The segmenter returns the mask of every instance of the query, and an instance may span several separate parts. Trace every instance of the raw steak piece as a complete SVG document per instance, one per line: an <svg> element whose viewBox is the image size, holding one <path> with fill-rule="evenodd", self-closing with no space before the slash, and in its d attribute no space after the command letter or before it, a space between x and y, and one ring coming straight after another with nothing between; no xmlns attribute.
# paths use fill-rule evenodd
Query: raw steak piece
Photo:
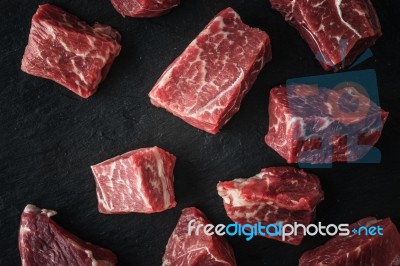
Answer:
<svg viewBox="0 0 400 266"><path fill-rule="evenodd" d="M110 27L97 23L91 27L76 17L53 5L48 4L40 5L32 20L28 44L26 48L22 61L21 69L25 72L32 75L45 78L50 79L62 85L82 97L87 98L95 93L100 82L105 79L111 65L120 51L121 47L119 43L121 38L118 32Z"/></svg>
<svg viewBox="0 0 400 266"><path fill-rule="evenodd" d="M99 211L104 214L123 213L137 212L142 213L149 213L160 212L176 206L173 184L173 171L176 160L175 156L160 148L155 147L134 150L107 160L91 167L93 173L95 177Z"/></svg>
<svg viewBox="0 0 400 266"><path fill-rule="evenodd" d="M272 167L263 169L260 173L253 177L246 179L239 178L231 181L219 182L217 186L218 193L223 199L225 208L228 216L235 222L242 224L256 224L259 222L265 226L269 224L276 224L281 221L284 224L294 224L294 222L300 223L306 226L312 222L315 216L315 210L317 206L323 199L323 194L318 177L314 175L293 167ZM300 230L297 236L293 235L284 240L279 236L274 237L266 236L293 245L300 245L305 233Z"/></svg>
<svg viewBox="0 0 400 266"><path fill-rule="evenodd" d="M366 235L363 229L361 235L351 233L347 236L341 236L337 235L318 248L306 252L300 257L299 266L310 266L325 265L336 266L349 265L366 266L375 265L383 266L400 265L400 237L396 227L389 218L382 220L378 220L373 217L369 217L360 220L349 227L350 230L357 229L361 226L369 227L372 226L381 226L383 229L383 236L379 236L375 230L376 236Z"/></svg>
<svg viewBox="0 0 400 266"><path fill-rule="evenodd" d="M370 0L270 0L272 7L281 13L290 24L297 29L304 40L306 41L324 69L336 71L352 64L358 56L375 43L375 42L382 34L380 24L375 10Z"/></svg>
<svg viewBox="0 0 400 266"><path fill-rule="evenodd" d="M219 13L172 64L166 69L149 94L152 104L158 107L164 108L193 126L213 134L217 133L239 109L242 100L253 84L258 74L263 67L271 58L271 47L268 35L259 29L251 28L243 23L237 13L231 8L227 8Z"/></svg>
<svg viewBox="0 0 400 266"><path fill-rule="evenodd" d="M173 8L179 5L180 0L111 0L114 7L123 17L127 16L134 17L156 17L164 14L168 12Z"/></svg>
<svg viewBox="0 0 400 266"><path fill-rule="evenodd" d="M290 163L331 163L337 161L345 161L349 162L361 159L379 139L388 114L368 98L361 94L353 87L345 87L339 90L334 90L314 87L309 85L295 85L287 88L283 86L273 88L270 93L269 104L269 131L265 138L266 143Z"/></svg>
<svg viewBox="0 0 400 266"><path fill-rule="evenodd" d="M65 230L56 224L50 217L57 214L55 211L43 209L42 210L33 205L29 204L25 208L22 214L19 235L19 249L23 266L65 266L69 265L82 266L102 265L107 266L117 265L117 258L112 251L100 247L83 241Z"/></svg>
<svg viewBox="0 0 400 266"><path fill-rule="evenodd" d="M195 266L199 265L204 266L232 266L236 265L236 262L233 251L226 239L221 236L214 234L210 236L205 234L203 230L198 230L199 234L197 236L193 230L189 236L188 225L191 220L195 221L192 225L194 226L212 224L210 222L203 212L194 207L190 207L182 210L178 223L169 239L162 261L162 266Z"/></svg>

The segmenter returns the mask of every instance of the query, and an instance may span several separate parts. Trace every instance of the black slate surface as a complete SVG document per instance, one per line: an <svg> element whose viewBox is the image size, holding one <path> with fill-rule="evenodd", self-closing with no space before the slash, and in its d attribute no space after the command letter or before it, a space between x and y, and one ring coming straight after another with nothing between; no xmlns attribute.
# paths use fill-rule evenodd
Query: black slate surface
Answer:
<svg viewBox="0 0 400 266"><path fill-rule="evenodd" d="M88 100L81 99L52 81L30 76L20 71L20 63L27 40L31 18L39 4L49 1L2 1L0 3L0 212L0 265L20 265L17 241L20 214L27 202L58 211L55 221L83 239L111 249L118 255L120 265L159 265L168 238L176 223L182 208L194 205L203 210L214 223L230 223L215 189L217 181L252 176L264 167L286 164L284 160L263 142L268 123L267 108L268 93L272 86L284 83L289 78L325 74L300 35L286 23L281 15L271 9L267 0L183 0L181 5L165 16L153 19L123 19L107 0L50 1L91 23L97 21L115 27L123 36L123 49L97 93ZM252 89L244 100L240 110L218 135L214 136L195 129L161 109L157 109L150 104L147 94L163 71L183 50L216 13L231 5L247 24L267 31L271 38L274 60L264 68ZM382 153L382 164L334 164L332 169L310 169L320 176L326 198L318 208L317 220L326 223L349 223L366 216L391 217L400 228L400 173L398 161L400 126L398 75L400 71L400 26L398 22L399 5L397 0L373 1L381 21L384 35L372 49L375 56L354 69L375 68L377 73L381 106L391 113L378 146ZM178 204L176 208L157 214L102 215L98 213L94 182L89 166L130 150L155 144L176 155L178 159L175 171L175 188ZM295 265L302 253L323 243L327 237L307 237L301 246L297 247L258 237L247 243L243 237L226 237L234 248L238 265Z"/></svg>

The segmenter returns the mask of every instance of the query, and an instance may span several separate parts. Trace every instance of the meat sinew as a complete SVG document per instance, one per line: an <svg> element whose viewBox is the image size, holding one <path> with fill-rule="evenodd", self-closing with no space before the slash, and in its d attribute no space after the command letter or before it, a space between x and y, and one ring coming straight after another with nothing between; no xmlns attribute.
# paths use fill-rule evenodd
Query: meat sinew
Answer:
<svg viewBox="0 0 400 266"><path fill-rule="evenodd" d="M25 208L22 214L19 235L19 249L23 266L35 266L44 265L49 266L72 265L81 266L104 265L111 266L117 264L117 258L112 251L105 249L83 241L65 230L56 224L51 217L57 214L55 211L43 209L42 210L33 205L29 204Z"/></svg>
<svg viewBox="0 0 400 266"><path fill-rule="evenodd" d="M179 5L180 0L111 0L114 7L123 17L127 16L134 17L156 17L164 14L168 12L173 8Z"/></svg>
<svg viewBox="0 0 400 266"><path fill-rule="evenodd" d="M373 45L382 34L378 17L374 8L370 0L270 0L272 7L281 13L289 23L297 29L302 37L308 44L318 60L325 70L338 70L352 64L356 58L368 48Z"/></svg>
<svg viewBox="0 0 400 266"><path fill-rule="evenodd" d="M291 85L287 88L283 86L273 88L270 93L269 104L269 131L265 138L266 143L290 163L331 163L337 161L344 161L351 162L361 159L379 139L388 114L367 97L363 95L353 87L345 87L339 90L334 90L305 85Z"/></svg>
<svg viewBox="0 0 400 266"><path fill-rule="evenodd" d="M45 78L50 79L64 86L85 99L95 93L100 82L104 80L114 60L119 54L121 47L119 43L121 37L119 33L110 27L97 23L91 27L76 17L53 5L48 4L40 5L32 20L28 44L26 48L22 61L21 69L25 72L32 75Z"/></svg>
<svg viewBox="0 0 400 266"><path fill-rule="evenodd" d="M373 217L369 217L360 220L350 226L350 235L346 236L337 235L318 248L306 252L300 257L299 266L312 266L323 265L338 266L347 265L368 266L372 265L387 266L393 266L400 265L400 236L396 227L389 218L378 220ZM366 230L359 228L363 226L367 228L375 227L374 232L375 235L366 235ZM361 234L351 232L354 228ZM382 235L379 235L378 226L380 226Z"/></svg>
<svg viewBox="0 0 400 266"><path fill-rule="evenodd" d="M246 224L258 224L258 222L265 226L269 224L276 224L280 222L283 224L293 224L296 222L307 226L312 222L315 216L315 210L317 206L323 199L323 194L318 177L314 175L293 167L272 167L263 169L260 173L253 177L246 179L239 178L231 181L219 182L217 186L218 194L223 198L224 204L227 214L233 221L243 225ZM304 232L300 229L298 234L290 236L283 240L281 236L272 236L266 235L266 237L278 240L293 245L299 245L304 237Z"/></svg>
<svg viewBox="0 0 400 266"><path fill-rule="evenodd" d="M144 213L149 213L160 212L176 206L173 184L173 171L176 160L175 156L158 147L144 148L128 152L124 154L107 160L91 167L95 178L98 203L98 208L100 212L106 214L135 212Z"/></svg>
<svg viewBox="0 0 400 266"><path fill-rule="evenodd" d="M243 23L237 13L231 8L227 8L219 13L172 64L166 70L159 79L149 94L152 104L165 109L195 127L213 134L217 133L239 109L242 99L252 86L262 68L271 58L271 48L268 35L259 29L251 28Z"/></svg>
<svg viewBox="0 0 400 266"><path fill-rule="evenodd" d="M169 239L162 261L162 266L195 266L199 265L206 266L234 266L236 263L233 251L226 239L221 236L215 234L211 235L206 235L203 230L198 230L198 236L193 231L189 236L188 227L191 220L195 221L191 224L195 227L198 226L204 226L211 223L203 212L194 207L193 207L183 209L177 225Z"/></svg>

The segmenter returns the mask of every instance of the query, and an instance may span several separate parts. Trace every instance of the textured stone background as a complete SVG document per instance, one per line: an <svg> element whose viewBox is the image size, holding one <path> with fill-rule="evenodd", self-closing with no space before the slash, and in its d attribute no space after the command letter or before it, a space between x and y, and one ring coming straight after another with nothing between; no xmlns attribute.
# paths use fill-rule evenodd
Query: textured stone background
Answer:
<svg viewBox="0 0 400 266"><path fill-rule="evenodd" d="M117 254L121 265L159 265L168 238L176 223L182 208L195 205L203 210L214 223L230 223L215 188L217 181L255 175L263 167L285 165L285 161L263 142L268 123L267 108L268 93L272 86L284 83L289 78L325 74L300 35L286 23L281 15L271 9L267 0L182 0L182 4L167 15L153 19L123 19L113 8L109 0L51 1L92 24L96 21L115 27L123 36L122 51L96 94L86 101L53 82L27 75L19 69L30 26L30 20L38 5L48 1L1 1L0 3L0 240L0 265L20 265L17 241L20 214L27 202L58 211L55 221L83 239L111 249ZM216 13L231 5L247 24L267 31L271 38L274 60L264 68L254 86L244 100L240 110L219 134L215 136L199 131L161 109L157 109L150 104L147 94L166 67L192 40ZM374 1L381 22L384 35L373 48L374 57L354 69L376 68L377 73L381 106L391 113L378 146L382 153L382 163L378 165L348 164L334 164L333 169L312 169L321 179L327 198L318 208L317 220L326 223L352 222L366 216L391 217L400 228L400 173L398 160L400 127L400 93L398 78L400 70L400 41L398 17L399 4L396 0ZM135 214L106 216L98 213L94 182L89 166L130 150L155 144L176 155L178 159L175 171L175 187L178 204L176 208L154 215ZM247 243L242 237L227 237L235 251L239 265L296 265L301 253L326 241L325 237L307 237L301 246L295 247L258 237Z"/></svg>

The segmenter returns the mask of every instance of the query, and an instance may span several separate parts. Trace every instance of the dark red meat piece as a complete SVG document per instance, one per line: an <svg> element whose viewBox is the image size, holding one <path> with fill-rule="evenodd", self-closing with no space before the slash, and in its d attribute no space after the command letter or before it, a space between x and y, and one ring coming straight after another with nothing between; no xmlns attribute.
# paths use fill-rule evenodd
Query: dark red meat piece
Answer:
<svg viewBox="0 0 400 266"><path fill-rule="evenodd" d="M40 209L33 205L28 204L21 216L21 220L19 236L19 249L23 266L67 266L71 265L78 266L90 266L97 265L112 266L117 264L117 258L112 251L105 249L83 241L65 230L56 224L50 217L56 215L55 211Z"/></svg>
<svg viewBox="0 0 400 266"><path fill-rule="evenodd" d="M179 5L180 0L111 0L114 7L122 16L139 17L156 17L164 14L168 12L173 8Z"/></svg>
<svg viewBox="0 0 400 266"><path fill-rule="evenodd" d="M100 82L104 80L114 60L119 54L121 47L119 43L121 38L119 33L110 27L97 23L91 27L76 17L53 5L48 4L40 5L32 20L28 44L26 48L22 61L21 69L25 72L32 75L45 78L50 79L64 86L85 99L95 93Z"/></svg>
<svg viewBox="0 0 400 266"><path fill-rule="evenodd" d="M146 213L160 212L176 206L173 184L174 177L173 171L177 157L158 147L153 147L134 150L107 160L91 167L95 178L99 212L106 214L135 212Z"/></svg>
<svg viewBox="0 0 400 266"><path fill-rule="evenodd" d="M264 65L271 59L271 47L268 35L259 29L251 28L242 22L238 14L231 8L227 8L219 13L172 64L166 70L159 79L149 94L152 104L165 109L195 127L213 134L217 133L223 125L227 123L239 109L242 99L250 89Z"/></svg>
<svg viewBox="0 0 400 266"><path fill-rule="evenodd" d="M320 185L319 179L314 175L293 167L271 167L262 169L260 173L253 177L246 179L239 178L231 181L219 182L217 186L218 193L223 199L226 212L229 217L235 222L242 224L256 224L260 221L263 225L279 223L288 224L300 223L306 226L312 222L315 216L315 210L317 206L323 199L323 192ZM299 245L304 237L304 233L300 230L298 235L289 236L284 242L295 245ZM283 241L280 236L273 237L267 236L273 239Z"/></svg>
<svg viewBox="0 0 400 266"><path fill-rule="evenodd" d="M273 88L270 92L269 105L269 131L265 138L266 143L290 163L331 163L337 161L351 162L361 159L379 139L388 114L368 98L352 87L343 88L340 91L315 87L307 85L298 85L289 89L283 86ZM340 101L346 96L351 96L351 101Z"/></svg>
<svg viewBox="0 0 400 266"><path fill-rule="evenodd" d="M368 228L371 226L381 226L383 229L383 235L370 235L366 236L363 230L361 235L351 233L347 236L341 236L337 235L318 248L306 252L300 257L299 266L318 266L323 265L338 266L351 265L364 266L376 265L379 266L393 266L400 265L400 236L396 227L389 218L378 220L373 217L368 217L360 220L349 226L350 230L364 226Z"/></svg>
<svg viewBox="0 0 400 266"><path fill-rule="evenodd" d="M199 235L192 234L188 235L188 225L191 220L195 220L194 226L211 224L203 212L193 207L183 209L177 225L169 239L163 259L162 266L200 266L235 266L236 263L233 251L228 242L222 237L215 234L210 236L206 235L202 230L199 230Z"/></svg>
<svg viewBox="0 0 400 266"><path fill-rule="evenodd" d="M382 34L378 17L374 8L370 0L270 0L272 7L281 13L289 23L297 29L302 37L308 44L325 70L338 70L352 64L356 58L368 48L373 45Z"/></svg>

